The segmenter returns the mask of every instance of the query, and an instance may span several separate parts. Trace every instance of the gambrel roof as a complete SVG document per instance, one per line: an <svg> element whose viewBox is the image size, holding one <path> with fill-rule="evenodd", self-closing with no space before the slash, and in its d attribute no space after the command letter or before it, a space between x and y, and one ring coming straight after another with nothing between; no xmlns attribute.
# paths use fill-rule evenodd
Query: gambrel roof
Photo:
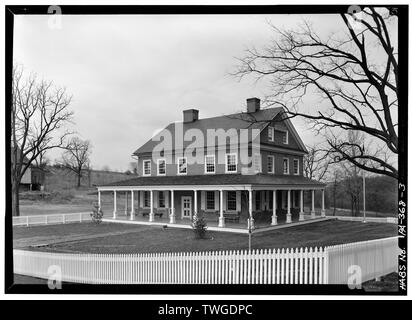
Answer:
<svg viewBox="0 0 412 320"><path fill-rule="evenodd" d="M132 154L135 155L152 152L154 147L159 143L160 139L155 137L161 137L164 131L169 131L172 136L172 142L175 143L175 128L177 123L183 125L183 136L187 130L194 129L198 129L202 132L204 137L207 137L207 129L222 129L226 131L233 128L237 130L237 134L240 129L258 129L261 131L267 127L272 120L279 116L280 118L284 111L282 107L264 109L251 113L239 113L196 120L192 122L175 122L171 123L144 144ZM289 119L281 120L289 128L290 132L296 140L298 144L298 151L307 152L306 148ZM192 143L192 141L184 141L184 147L186 147ZM254 138L250 134L249 138L249 142L253 141Z"/></svg>

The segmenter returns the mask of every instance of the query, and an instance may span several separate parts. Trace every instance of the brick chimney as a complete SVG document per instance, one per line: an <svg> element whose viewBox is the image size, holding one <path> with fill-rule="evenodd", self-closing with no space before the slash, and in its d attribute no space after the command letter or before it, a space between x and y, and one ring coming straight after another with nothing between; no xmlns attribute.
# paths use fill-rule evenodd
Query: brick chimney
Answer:
<svg viewBox="0 0 412 320"><path fill-rule="evenodd" d="M199 119L198 118L199 111L195 109L188 109L183 111L183 121L184 123L193 122Z"/></svg>
<svg viewBox="0 0 412 320"><path fill-rule="evenodd" d="M251 98L249 98L245 101L247 101L247 111L248 113L252 113L260 110L260 99L255 97Z"/></svg>

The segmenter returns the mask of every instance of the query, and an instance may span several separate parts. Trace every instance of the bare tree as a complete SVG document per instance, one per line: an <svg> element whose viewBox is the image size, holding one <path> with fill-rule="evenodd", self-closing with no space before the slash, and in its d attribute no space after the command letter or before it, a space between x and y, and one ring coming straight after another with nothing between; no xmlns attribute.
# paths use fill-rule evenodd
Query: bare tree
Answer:
<svg viewBox="0 0 412 320"><path fill-rule="evenodd" d="M341 153L341 157L358 167L371 172L390 176L394 178L398 178L398 170L388 159L397 158L398 152L397 112L398 106L398 68L396 42L396 18L385 8L368 7L356 15L356 21L352 14L341 14L337 23L341 23L342 27L339 31L326 37L320 36L314 31L310 23L305 21L298 30L281 30L271 25L277 37L267 46L261 50L253 48L247 50L246 55L240 59L240 65L234 74L241 78L246 75L253 75L260 79L267 79L272 87L272 93L267 96L266 101L268 105L280 105L285 109L288 117L304 117L319 133L328 130L336 131L355 130L362 132L376 144L372 154L361 152L354 157L338 144L331 146ZM373 153L382 148L389 157L383 159ZM313 104L316 97L320 97L315 109Z"/></svg>
<svg viewBox="0 0 412 320"><path fill-rule="evenodd" d="M329 160L329 155L328 151L323 150L315 145L313 146L307 146L308 152L303 159L303 167L304 173L307 178L313 179L318 181L322 181L327 173L330 161Z"/></svg>
<svg viewBox="0 0 412 320"><path fill-rule="evenodd" d="M35 74L26 76L22 67L14 67L12 77L11 137L11 155L12 209L12 213L15 217L20 215L19 206L19 186L23 176L28 169L39 157L43 157L46 151L63 146L66 138L71 132L63 130L65 125L72 120L73 112L68 109L71 101L71 96L68 96L65 89L54 87L52 82L48 82L43 80L39 80Z"/></svg>
<svg viewBox="0 0 412 320"><path fill-rule="evenodd" d="M65 148L65 150L62 155L62 163L65 168L75 173L77 177L77 187L81 187L81 179L85 173L89 171L90 164L91 144L89 140L82 140L77 137L72 137L69 142Z"/></svg>

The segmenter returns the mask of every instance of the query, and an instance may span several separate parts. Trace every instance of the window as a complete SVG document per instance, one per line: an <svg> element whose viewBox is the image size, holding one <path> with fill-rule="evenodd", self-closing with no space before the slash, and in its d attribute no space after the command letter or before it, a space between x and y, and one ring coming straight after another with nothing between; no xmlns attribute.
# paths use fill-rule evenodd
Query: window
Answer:
<svg viewBox="0 0 412 320"><path fill-rule="evenodd" d="M296 175L300 174L299 173L299 161L298 159L294 159L293 162L293 173Z"/></svg>
<svg viewBox="0 0 412 320"><path fill-rule="evenodd" d="M159 191L158 194L158 204L159 208L165 208L165 195L163 191Z"/></svg>
<svg viewBox="0 0 412 320"><path fill-rule="evenodd" d="M158 159L157 164L158 162L157 173L159 175L166 175L166 160L164 159Z"/></svg>
<svg viewBox="0 0 412 320"><path fill-rule="evenodd" d="M227 194L227 210L230 211L236 211L236 191L228 191Z"/></svg>
<svg viewBox="0 0 412 320"><path fill-rule="evenodd" d="M275 164L274 160L274 156L272 155L268 155L267 162L267 172L270 173L274 174L275 170L273 169L275 168L274 164Z"/></svg>
<svg viewBox="0 0 412 320"><path fill-rule="evenodd" d="M144 160L143 163L143 175L146 176L151 175L151 160Z"/></svg>
<svg viewBox="0 0 412 320"><path fill-rule="evenodd" d="M206 155L205 158L205 173L215 173L215 156L213 155Z"/></svg>
<svg viewBox="0 0 412 320"><path fill-rule="evenodd" d="M144 207L146 208L150 207L150 192L148 191L144 191L144 195L143 193L144 199Z"/></svg>
<svg viewBox="0 0 412 320"><path fill-rule="evenodd" d="M283 144L288 144L288 131L285 131L283 136L282 139Z"/></svg>
<svg viewBox="0 0 412 320"><path fill-rule="evenodd" d="M226 154L226 172L230 173L231 172L237 172L237 154Z"/></svg>
<svg viewBox="0 0 412 320"><path fill-rule="evenodd" d="M183 158L178 158L178 174L187 174L187 158L185 157L181 157Z"/></svg>
<svg viewBox="0 0 412 320"><path fill-rule="evenodd" d="M255 200L256 210L259 211L261 207L261 196L260 191L256 191L255 196Z"/></svg>
<svg viewBox="0 0 412 320"><path fill-rule="evenodd" d="M255 154L254 159L254 168L256 173L260 173L262 170L261 159L261 155L259 154Z"/></svg>
<svg viewBox="0 0 412 320"><path fill-rule="evenodd" d="M213 191L207 191L206 194L206 210L214 210L215 208L215 192Z"/></svg>
<svg viewBox="0 0 412 320"><path fill-rule="evenodd" d="M283 160L283 173L285 174L289 174L289 159L285 158Z"/></svg>
<svg viewBox="0 0 412 320"><path fill-rule="evenodd" d="M268 130L268 140L272 142L274 141L274 131L275 133L274 127L270 127L269 125Z"/></svg>

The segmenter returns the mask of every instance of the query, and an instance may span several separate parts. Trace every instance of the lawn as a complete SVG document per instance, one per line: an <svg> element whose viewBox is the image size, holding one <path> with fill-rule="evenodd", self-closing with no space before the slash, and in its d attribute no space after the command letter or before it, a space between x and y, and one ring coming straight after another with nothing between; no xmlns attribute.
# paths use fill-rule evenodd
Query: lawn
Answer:
<svg viewBox="0 0 412 320"><path fill-rule="evenodd" d="M151 226L146 226L104 223L97 225L90 223L77 224L57 225L53 226L19 227L14 228L14 244L20 243L19 247L39 244L45 244L36 249L59 252L114 253L178 252L220 250L239 250L248 248L248 235L222 232L208 232L209 240L195 240L192 231L187 229L166 228ZM350 222L333 220L259 233L252 235L252 248L257 249L284 248L325 246L394 236L397 234L397 226L392 224ZM44 237L39 241L39 236Z"/></svg>

